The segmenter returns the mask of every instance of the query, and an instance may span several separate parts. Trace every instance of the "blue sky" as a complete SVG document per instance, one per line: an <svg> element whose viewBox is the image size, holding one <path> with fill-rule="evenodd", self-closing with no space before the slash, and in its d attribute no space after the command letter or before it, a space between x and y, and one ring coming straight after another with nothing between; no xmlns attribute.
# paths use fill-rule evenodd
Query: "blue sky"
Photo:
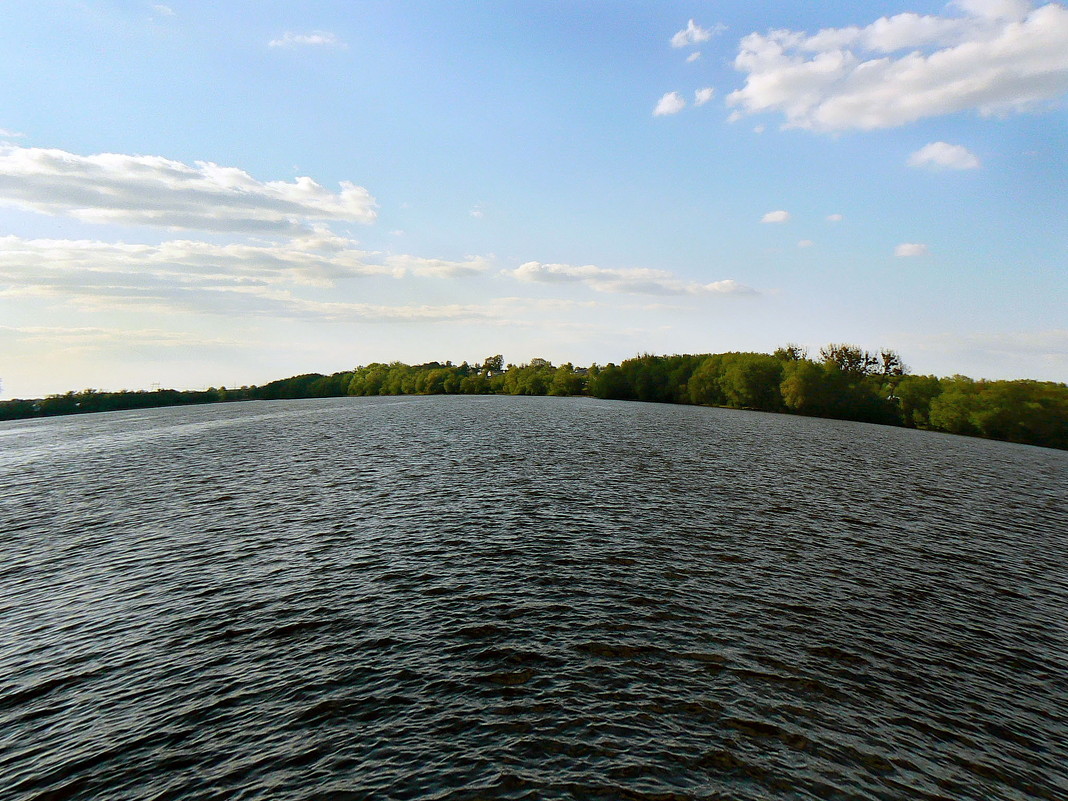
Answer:
<svg viewBox="0 0 1068 801"><path fill-rule="evenodd" d="M915 372L1068 381L1068 112L1068 11L1063 4L1000 0L950 2L558 2L71 2L5 2L0 43L0 373L3 397L29 397L71 389L234 386L310 371L332 372L375 361L478 360L499 351L516 364L536 357L588 365L653 353L771 350L787 342L897 348Z"/></svg>

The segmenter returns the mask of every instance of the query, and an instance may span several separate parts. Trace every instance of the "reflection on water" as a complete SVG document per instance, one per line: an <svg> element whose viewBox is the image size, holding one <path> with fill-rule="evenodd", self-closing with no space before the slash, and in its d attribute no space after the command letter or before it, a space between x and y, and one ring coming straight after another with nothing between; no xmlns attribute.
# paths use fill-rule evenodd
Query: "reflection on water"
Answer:
<svg viewBox="0 0 1068 801"><path fill-rule="evenodd" d="M0 424L0 785L10 799L346 798L835 799L1068 799L1068 628L1068 453L867 425L724 410L547 398L437 397L258 402Z"/></svg>

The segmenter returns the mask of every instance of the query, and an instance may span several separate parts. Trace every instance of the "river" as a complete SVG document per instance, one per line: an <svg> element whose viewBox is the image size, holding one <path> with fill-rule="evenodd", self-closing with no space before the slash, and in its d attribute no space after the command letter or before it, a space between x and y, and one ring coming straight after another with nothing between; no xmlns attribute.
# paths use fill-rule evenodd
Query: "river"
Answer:
<svg viewBox="0 0 1068 801"><path fill-rule="evenodd" d="M660 799L1047 799L1068 799L1068 452L863 424L729 410L582 399L451 396L256 402L87 415L0 424L0 795L13 801L69 799Z"/></svg>

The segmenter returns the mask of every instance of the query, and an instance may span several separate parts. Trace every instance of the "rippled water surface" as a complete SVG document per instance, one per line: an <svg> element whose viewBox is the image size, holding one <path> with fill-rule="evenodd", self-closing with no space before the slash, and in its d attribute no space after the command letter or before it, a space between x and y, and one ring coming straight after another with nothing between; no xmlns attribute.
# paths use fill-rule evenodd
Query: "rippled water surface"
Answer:
<svg viewBox="0 0 1068 801"><path fill-rule="evenodd" d="M260 402L0 423L0 797L12 799L1049 799L1068 799L1068 453L867 425L724 410L554 398L426 397Z"/></svg>

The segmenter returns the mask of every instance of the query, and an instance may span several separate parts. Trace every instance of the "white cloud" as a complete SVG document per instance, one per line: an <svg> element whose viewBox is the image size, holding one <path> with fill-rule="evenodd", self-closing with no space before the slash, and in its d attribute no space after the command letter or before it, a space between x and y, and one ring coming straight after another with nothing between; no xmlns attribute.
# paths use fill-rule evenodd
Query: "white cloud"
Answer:
<svg viewBox="0 0 1068 801"><path fill-rule="evenodd" d="M960 170L975 169L981 166L978 157L962 146L939 141L929 144L912 154L908 161L909 166L920 167L924 166Z"/></svg>
<svg viewBox="0 0 1068 801"><path fill-rule="evenodd" d="M21 138L25 136L25 134L17 132L2 128L0 128L0 138Z"/></svg>
<svg viewBox="0 0 1068 801"><path fill-rule="evenodd" d="M490 262L480 256L457 262L406 255L383 256L354 248L355 242L321 231L315 235L276 245L220 245L206 242L177 240L154 245L72 240L31 240L9 235L0 239L0 297L49 299L91 312L132 311L153 314L184 312L251 316L270 315L338 319L444 319L473 314L470 306L462 313L451 307L406 306L402 312L364 304L314 301L291 291L302 287L329 288L346 279L376 276L398 279L408 275L446 279L478 275L488 271Z"/></svg>
<svg viewBox="0 0 1068 801"><path fill-rule="evenodd" d="M621 269L602 268L592 265L545 264L538 262L526 262L510 273L517 280L530 283L580 283L598 292L634 294L673 295L754 294L755 290L730 279L705 284L682 281L668 271L641 268Z"/></svg>
<svg viewBox="0 0 1068 801"><path fill-rule="evenodd" d="M927 255L929 251L926 244L916 243L903 243L896 246L893 254L898 257L917 257Z"/></svg>
<svg viewBox="0 0 1068 801"><path fill-rule="evenodd" d="M686 63L693 63L699 60L702 55L700 51L696 51L689 54L686 59Z"/></svg>
<svg viewBox="0 0 1068 801"><path fill-rule="evenodd" d="M658 102L653 112L653 116L662 116L675 114L682 110L685 106L686 102L678 92L668 92L663 95Z"/></svg>
<svg viewBox="0 0 1068 801"><path fill-rule="evenodd" d="M799 241L797 246L802 249L807 248L814 246L814 241L808 239L804 239Z"/></svg>
<svg viewBox="0 0 1068 801"><path fill-rule="evenodd" d="M694 19L690 19L686 27L673 35L670 41L672 47L679 48L697 44L708 41L714 36L727 29L725 25L718 24L709 29L703 28L696 23Z"/></svg>
<svg viewBox="0 0 1068 801"><path fill-rule="evenodd" d="M713 87L705 87L695 91L695 95L694 106L700 106L708 102L713 98L715 91Z"/></svg>
<svg viewBox="0 0 1068 801"><path fill-rule="evenodd" d="M175 16L174 10L168 6L163 4L154 4L152 7L155 12L161 16Z"/></svg>
<svg viewBox="0 0 1068 801"><path fill-rule="evenodd" d="M480 204L469 211L470 216L475 218L480 219L484 217L484 211Z"/></svg>
<svg viewBox="0 0 1068 801"><path fill-rule="evenodd" d="M791 218L790 212L783 210L777 210L766 213L761 220L762 223L783 223L789 221Z"/></svg>
<svg viewBox="0 0 1068 801"><path fill-rule="evenodd" d="M86 157L59 150L0 145L0 204L17 206L46 214L70 216L86 222L152 226L164 228L230 232L295 234L308 231L313 220L371 223L376 218L376 201L366 189L344 180L335 194L306 176L290 181L258 181L241 169L197 161L194 166L161 157L103 153Z"/></svg>
<svg viewBox="0 0 1068 801"><path fill-rule="evenodd" d="M171 283L217 287L221 286L285 284L315 286L331 286L339 279L375 275L402 277L409 268L405 264L377 263L376 254L356 249L352 241L323 232L283 243L262 245L232 244L221 245L202 241L172 240L157 244L134 244L79 240L26 239L15 236L0 237L0 283L13 287L54 289L66 287L122 286Z"/></svg>
<svg viewBox="0 0 1068 801"><path fill-rule="evenodd" d="M423 258L410 255L395 255L387 257L386 263L402 273L409 273L422 277L449 278L473 276L485 273L490 267L488 260L482 257L470 257L464 261L450 261L441 259Z"/></svg>
<svg viewBox="0 0 1068 801"><path fill-rule="evenodd" d="M279 38L271 40L268 44L273 48L291 48L311 46L344 47L344 42L334 33L323 31L316 31L309 33L301 34L293 32L287 32Z"/></svg>
<svg viewBox="0 0 1068 801"><path fill-rule="evenodd" d="M1054 2L1032 10L1030 4L1005 0L962 0L953 6L964 13L958 16L936 16L907 13L881 18L868 26L824 29L813 35L789 30L772 30L766 34L752 33L742 39L734 67L747 74L745 87L728 95L727 102L741 113L780 112L786 117L786 126L825 131L894 127L929 117L974 110L986 116L1027 110L1068 92L1068 8Z"/></svg>
<svg viewBox="0 0 1068 801"><path fill-rule="evenodd" d="M827 216L826 219L828 222L835 223L840 222L844 219L842 214L835 213Z"/></svg>

